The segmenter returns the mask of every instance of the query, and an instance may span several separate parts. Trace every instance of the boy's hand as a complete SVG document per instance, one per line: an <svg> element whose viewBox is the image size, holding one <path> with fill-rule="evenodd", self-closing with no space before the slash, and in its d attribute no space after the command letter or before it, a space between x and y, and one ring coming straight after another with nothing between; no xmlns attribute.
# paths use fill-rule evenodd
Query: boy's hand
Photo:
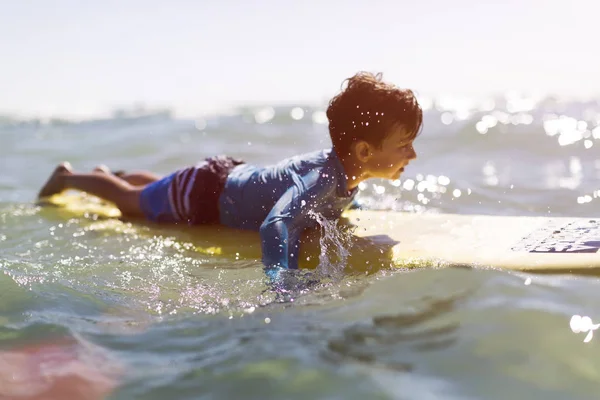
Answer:
<svg viewBox="0 0 600 400"><path fill-rule="evenodd" d="M285 297L289 297L299 293L312 287L320 282L316 273L312 271L294 270L278 267L265 268L265 273L269 278L272 289L277 293Z"/></svg>
<svg viewBox="0 0 600 400"><path fill-rule="evenodd" d="M338 227L341 229L346 229L352 231L359 227L358 226L354 224L346 217L343 217L343 216L338 219Z"/></svg>

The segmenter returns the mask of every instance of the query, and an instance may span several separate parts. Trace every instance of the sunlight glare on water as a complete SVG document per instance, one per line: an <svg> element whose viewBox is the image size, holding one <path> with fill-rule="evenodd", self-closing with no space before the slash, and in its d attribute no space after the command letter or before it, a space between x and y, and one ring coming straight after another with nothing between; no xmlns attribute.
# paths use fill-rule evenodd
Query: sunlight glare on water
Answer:
<svg viewBox="0 0 600 400"><path fill-rule="evenodd" d="M69 160L77 170L88 171L103 162L115 170L149 169L163 175L215 154L227 153L256 164L275 163L286 157L330 146L324 106L297 103L289 106L255 105L183 119L167 113L78 121L48 121L5 118L0 123L0 158L12 168L0 178L0 360L30 360L50 353L61 358L65 376L48 375L59 387L82 371L89 390L114 399L235 397L242 393L248 398L418 398L503 399L510 398L588 399L600 390L599 352L594 345L599 297L597 278L570 275L540 276L481 269L453 268L411 260L399 260L396 269L378 251L371 255L352 234L317 216L319 238L306 262L313 267L286 274L287 291L278 293L265 277L256 238L232 232L206 233L86 216L74 216L63 210L37 206L32 202L43 181L58 161ZM600 103L591 101L572 102L513 93L492 98L474 99L452 96L423 100L424 128L413 144L418 155L398 180L361 182L357 199L361 207L399 212L584 217L597 218L600 205L600 162L595 152L600 138ZM90 342L100 351L97 359L82 349ZM38 376L32 368L19 376ZM8 370L0 368L0 382Z"/></svg>

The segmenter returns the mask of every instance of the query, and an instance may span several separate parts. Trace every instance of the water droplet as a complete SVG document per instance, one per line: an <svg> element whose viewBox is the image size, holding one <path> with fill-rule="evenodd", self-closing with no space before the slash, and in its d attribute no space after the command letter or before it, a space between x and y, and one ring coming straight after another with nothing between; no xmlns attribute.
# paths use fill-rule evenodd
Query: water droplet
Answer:
<svg viewBox="0 0 600 400"><path fill-rule="evenodd" d="M299 107L296 107L292 109L290 113L291 118L295 120L300 120L304 117L304 113L305 113L303 109Z"/></svg>
<svg viewBox="0 0 600 400"><path fill-rule="evenodd" d="M581 331L580 326L582 317L579 315L574 315L571 317L570 324L571 330L575 333L580 333Z"/></svg>
<svg viewBox="0 0 600 400"><path fill-rule="evenodd" d="M444 112L441 116L441 122L445 125L450 125L453 121L453 115L449 112Z"/></svg>
<svg viewBox="0 0 600 400"><path fill-rule="evenodd" d="M437 180L438 184L446 186L447 185L450 183L450 179L447 177L443 175L442 175L437 178Z"/></svg>
<svg viewBox="0 0 600 400"><path fill-rule="evenodd" d="M411 179L407 179L404 183L403 185L403 189L409 191L413 189L415 185L415 181Z"/></svg>

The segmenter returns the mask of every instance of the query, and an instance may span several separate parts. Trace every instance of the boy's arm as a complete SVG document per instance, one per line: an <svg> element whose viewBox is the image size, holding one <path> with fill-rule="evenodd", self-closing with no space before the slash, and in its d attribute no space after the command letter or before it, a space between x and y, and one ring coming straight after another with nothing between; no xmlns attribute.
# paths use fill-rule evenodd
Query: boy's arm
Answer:
<svg viewBox="0 0 600 400"><path fill-rule="evenodd" d="M347 208L347 209L352 210L358 210L363 209L363 205L355 198L354 198L351 203Z"/></svg>
<svg viewBox="0 0 600 400"><path fill-rule="evenodd" d="M317 170L297 182L285 192L273 207L261 226L260 231L262 250L262 261L267 269L285 268L298 269L299 241L303 231L308 224L310 216L309 211L314 209L326 195L329 189L319 182Z"/></svg>

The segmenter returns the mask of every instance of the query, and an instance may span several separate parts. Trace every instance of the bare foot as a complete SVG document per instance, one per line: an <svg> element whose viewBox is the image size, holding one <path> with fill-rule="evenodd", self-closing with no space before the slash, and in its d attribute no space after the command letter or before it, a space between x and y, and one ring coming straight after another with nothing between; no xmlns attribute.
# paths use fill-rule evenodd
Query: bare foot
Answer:
<svg viewBox="0 0 600 400"><path fill-rule="evenodd" d="M108 166L107 166L103 164L96 166L93 170L93 172L108 174L111 174L111 171Z"/></svg>
<svg viewBox="0 0 600 400"><path fill-rule="evenodd" d="M111 171L109 167L103 164L96 166L93 170L93 172L100 173L108 174L112 174L120 178L124 175L125 175L125 172L120 170L115 172Z"/></svg>
<svg viewBox="0 0 600 400"><path fill-rule="evenodd" d="M64 176L72 174L72 167L69 162L65 162L58 165L44 186L40 191L38 195L38 198L48 197L61 192L65 189L64 184Z"/></svg>

